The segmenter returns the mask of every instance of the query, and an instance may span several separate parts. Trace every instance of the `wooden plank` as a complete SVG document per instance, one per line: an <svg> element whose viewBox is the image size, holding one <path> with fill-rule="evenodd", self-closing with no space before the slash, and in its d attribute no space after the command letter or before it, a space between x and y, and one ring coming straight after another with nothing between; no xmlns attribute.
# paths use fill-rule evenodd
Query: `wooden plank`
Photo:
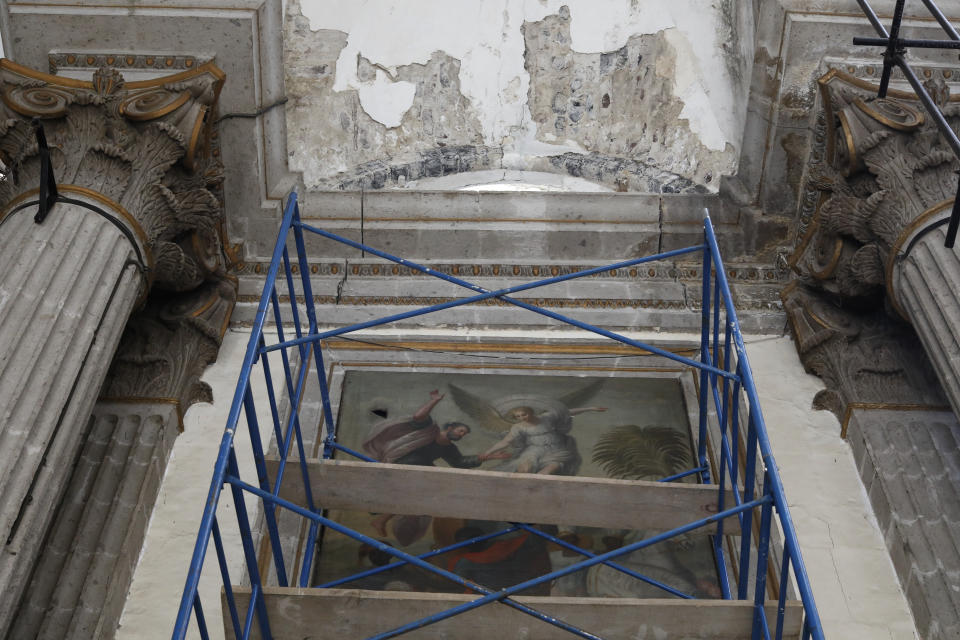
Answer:
<svg viewBox="0 0 960 640"><path fill-rule="evenodd" d="M655 531L666 531L716 513L718 489L715 485L705 485L498 472L349 461L312 461L308 465L314 499L324 508L410 515L425 515L484 520ZM299 462L290 461L285 472L281 497L300 505L306 505ZM268 459L268 473L274 479L278 462ZM726 505L734 504L732 493L727 491ZM714 525L699 530L705 533L716 530Z"/></svg>
<svg viewBox="0 0 960 640"><path fill-rule="evenodd" d="M754 606L748 601L607 598L516 597L517 601L606 639L667 640L742 640L750 637ZM336 589L306 589L266 587L264 596L273 637L278 640L334 638L341 640L362 639L477 598L470 595ZM414 640L513 640L563 640L574 637L567 632L504 605L493 603L404 635ZM783 638L800 638L803 608L799 602L787 602ZM242 620L249 602L250 588L233 587ZM235 638L224 596L223 602L226 638ZM766 607L768 619L775 625L776 601L769 601ZM253 638L260 638L255 621Z"/></svg>

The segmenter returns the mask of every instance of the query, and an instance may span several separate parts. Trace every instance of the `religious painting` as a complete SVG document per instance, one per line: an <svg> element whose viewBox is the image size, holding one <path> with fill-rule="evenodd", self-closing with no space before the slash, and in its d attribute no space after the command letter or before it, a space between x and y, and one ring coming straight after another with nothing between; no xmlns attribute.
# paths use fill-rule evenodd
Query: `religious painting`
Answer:
<svg viewBox="0 0 960 640"><path fill-rule="evenodd" d="M339 406L338 442L381 462L514 472L647 480L657 480L695 467L684 392L677 377L584 377L573 375L491 375L450 372L351 370L345 374ZM523 529L431 556L427 561L492 589L501 589L581 561L585 556ZM417 556L506 529L507 523L383 513L333 512L330 516L358 531ZM713 552L707 535L677 537L619 558L620 565L685 594L700 597L720 597ZM525 590L524 595L619 597L672 597L670 592L609 567L598 565ZM324 585L393 561L392 556L327 529L320 538L314 585ZM345 588L463 593L463 587L419 568L406 565L336 585ZM647 532L566 526L561 512L554 525L537 527L554 537L597 555L650 536ZM483 500L483 496L463 495L463 501ZM694 475L683 482L697 482Z"/></svg>

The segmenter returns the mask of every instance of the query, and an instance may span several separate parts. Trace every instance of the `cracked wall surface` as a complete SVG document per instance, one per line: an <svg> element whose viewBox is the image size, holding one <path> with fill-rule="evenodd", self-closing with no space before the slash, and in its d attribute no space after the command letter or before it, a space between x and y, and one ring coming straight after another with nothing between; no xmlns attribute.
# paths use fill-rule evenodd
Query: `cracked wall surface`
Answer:
<svg viewBox="0 0 960 640"><path fill-rule="evenodd" d="M561 140L573 140L592 155L602 157L606 166L598 177L602 182L614 181L622 191L679 192L689 190L695 185L709 185L715 177L732 169L733 147L728 142L721 151L707 148L691 130L688 121L681 117L685 104L672 93L679 53L665 32L631 36L622 48L605 53L576 53L571 47L569 10L564 6L558 14L549 16L540 22L526 23L523 28L526 44L525 66L530 76L529 105L539 141L551 143ZM578 171L577 158L566 155L551 157L551 163L569 171Z"/></svg>
<svg viewBox="0 0 960 640"><path fill-rule="evenodd" d="M350 8L328 0L292 0L286 5L285 52L289 166L302 174L308 189L371 189L401 185L416 179L494 168L567 174L588 179L620 191L667 193L715 191L720 176L736 168L746 108L745 87L752 49L752 5L726 1L705 7L694 0L666 2L559 0L451 0L444 2L373 0Z"/></svg>
<svg viewBox="0 0 960 640"><path fill-rule="evenodd" d="M404 180L443 174L445 160L456 172L487 168L494 161L483 147L477 114L459 89L459 61L438 50L425 63L405 65L391 70L358 54L355 61L357 76L363 84L357 89L334 90L338 57L347 45L348 34L332 30L312 31L294 0L287 5L291 18L286 22L286 89L291 99L287 106L289 167L303 172L306 185L313 188L379 188L403 175ZM396 103L406 106L400 113ZM400 91L390 91L388 87L399 87ZM443 154L446 146L454 151Z"/></svg>

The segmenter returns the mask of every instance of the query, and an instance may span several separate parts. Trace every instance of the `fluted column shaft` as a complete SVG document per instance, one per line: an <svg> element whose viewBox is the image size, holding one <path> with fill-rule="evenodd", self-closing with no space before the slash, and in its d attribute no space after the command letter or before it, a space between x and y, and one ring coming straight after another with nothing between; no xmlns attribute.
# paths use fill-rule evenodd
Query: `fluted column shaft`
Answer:
<svg viewBox="0 0 960 640"><path fill-rule="evenodd" d="M34 206L9 215L0 227L0 319L0 396L10 400L0 407L0 512L0 530L5 542L0 559L0 584L7 585L4 598L0 600L0 630L8 624L27 579L49 521L68 484L68 469L85 434L87 421L126 322L145 283L134 261L135 252L127 237L109 221L86 208L59 202L42 225L33 223Z"/></svg>
<svg viewBox="0 0 960 640"><path fill-rule="evenodd" d="M960 416L960 252L960 246L949 249L944 246L946 226L940 226L918 238L894 268L892 285L895 300L901 311L913 325L922 342L956 414Z"/></svg>
<svg viewBox="0 0 960 640"><path fill-rule="evenodd" d="M178 430L178 413L174 404L99 402L94 410L90 432L70 481L71 491L63 501L45 553L39 562L11 632L12 637L67 638L81 640L112 637L142 544L143 537L159 488L166 462Z"/></svg>

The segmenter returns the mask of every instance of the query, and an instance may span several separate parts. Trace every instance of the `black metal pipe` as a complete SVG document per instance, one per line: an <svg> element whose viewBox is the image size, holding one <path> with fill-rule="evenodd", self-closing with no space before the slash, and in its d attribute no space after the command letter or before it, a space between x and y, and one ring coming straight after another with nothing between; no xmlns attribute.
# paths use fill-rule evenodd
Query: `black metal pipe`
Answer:
<svg viewBox="0 0 960 640"><path fill-rule="evenodd" d="M889 35L881 22L867 0L856 0L869 21L879 35L884 38L889 38Z"/></svg>
<svg viewBox="0 0 960 640"><path fill-rule="evenodd" d="M958 182L958 190L955 196L950 220L946 235L944 247L948 248L953 248L960 225L960 182Z"/></svg>
<svg viewBox="0 0 960 640"><path fill-rule="evenodd" d="M905 39L900 38L892 40L894 48L898 49L906 47L919 48L942 49L960 49L960 41L954 40L936 40L914 39ZM883 38L861 37L854 37L853 44L857 45L872 46L890 46L891 40Z"/></svg>
<svg viewBox="0 0 960 640"><path fill-rule="evenodd" d="M956 156L960 160L960 140L941 111L904 58L907 47L949 49L960 50L960 35L933 0L922 0L924 5L950 38L949 40L900 39L899 34L905 0L897 0L889 35L867 0L856 0L860 7L880 38L855 37L853 43L858 45L886 47L883 57L883 70L877 97L886 98L891 71L894 63L900 68L929 115L934 121ZM953 248L960 223L960 182L958 182L958 189L945 239L945 248Z"/></svg>
<svg viewBox="0 0 960 640"><path fill-rule="evenodd" d="M899 54L894 57L894 61L901 70L927 111L929 116L933 119L941 133L946 139L956 156L960 159L960 140L948 122L919 79L900 53Z"/></svg>
<svg viewBox="0 0 960 640"><path fill-rule="evenodd" d="M922 0L925 6L938 22L951 39L960 41L960 35L935 3L931 0Z"/></svg>
<svg viewBox="0 0 960 640"><path fill-rule="evenodd" d="M895 46L896 39L898 41L905 0L897 0L894 10L894 13L889 36L883 58L883 70L878 95L881 99L886 97L890 78L893 66L896 62L896 58L902 54L903 50Z"/></svg>

